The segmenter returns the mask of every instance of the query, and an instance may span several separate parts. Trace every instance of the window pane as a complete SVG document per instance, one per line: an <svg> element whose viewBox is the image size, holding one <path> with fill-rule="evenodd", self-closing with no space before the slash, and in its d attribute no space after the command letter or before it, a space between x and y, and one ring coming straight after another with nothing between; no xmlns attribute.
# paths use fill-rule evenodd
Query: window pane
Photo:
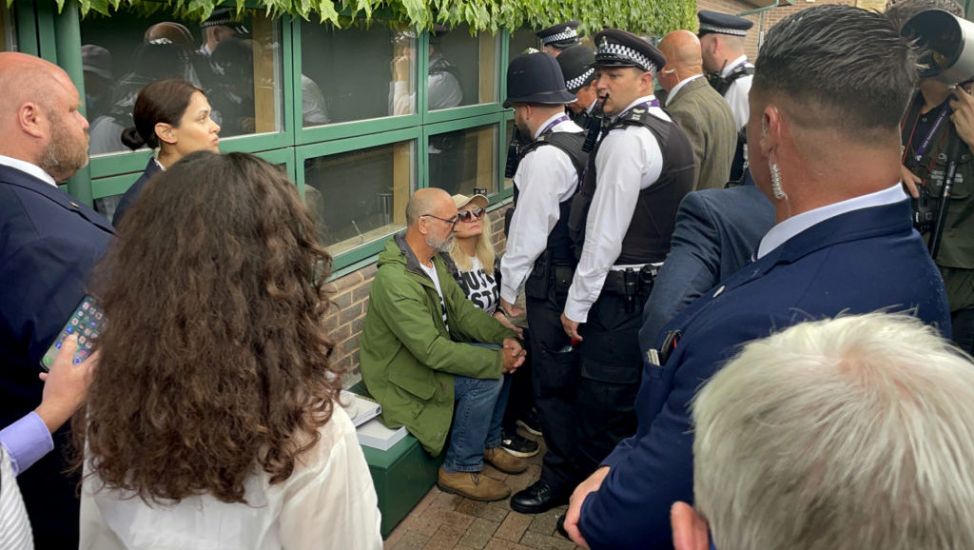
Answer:
<svg viewBox="0 0 974 550"><path fill-rule="evenodd" d="M307 127L333 123L415 113L415 81L416 45L415 32L399 31L380 24L373 24L370 28L360 27L336 29L332 26L303 21L301 30L302 60L303 125Z"/></svg>
<svg viewBox="0 0 974 550"><path fill-rule="evenodd" d="M449 31L435 31L430 34L428 80L428 105L430 111L483 103L489 103L497 100L498 69L498 41L496 36L487 34L471 36L466 26L461 26Z"/></svg>
<svg viewBox="0 0 974 550"><path fill-rule="evenodd" d="M16 51L16 33L14 23L14 17L13 10L7 7L7 3L0 3L0 51Z"/></svg>
<svg viewBox="0 0 974 550"><path fill-rule="evenodd" d="M317 222L319 237L329 248L329 252L334 256L389 235L405 226L405 208L413 186L415 142L409 141L305 160L304 164L305 176L305 201Z"/></svg>
<svg viewBox="0 0 974 550"><path fill-rule="evenodd" d="M153 81L168 78L182 78L203 89L214 111L212 116L221 126L221 137L280 131L282 127L282 89L280 23L267 17L262 10L245 10L239 22L223 20L225 24L203 23L171 17L163 8L146 17L140 9L122 8L108 17L90 14L81 21L82 52L85 80L87 116L91 124L91 155L127 150L120 138L122 130L133 125L131 112L139 90Z"/></svg>
<svg viewBox="0 0 974 550"><path fill-rule="evenodd" d="M489 193L497 192L497 125L492 125L433 135L429 137L429 186L442 188L453 194L459 193L470 195L477 189L484 189Z"/></svg>
<svg viewBox="0 0 974 550"><path fill-rule="evenodd" d="M540 50L540 42L533 30L521 29L510 34L509 43L509 55L510 59L522 54L528 49L532 48L536 50Z"/></svg>
<svg viewBox="0 0 974 550"><path fill-rule="evenodd" d="M109 221L113 219L116 210L122 198L123 194L119 194L110 196L94 199L94 209L105 216Z"/></svg>

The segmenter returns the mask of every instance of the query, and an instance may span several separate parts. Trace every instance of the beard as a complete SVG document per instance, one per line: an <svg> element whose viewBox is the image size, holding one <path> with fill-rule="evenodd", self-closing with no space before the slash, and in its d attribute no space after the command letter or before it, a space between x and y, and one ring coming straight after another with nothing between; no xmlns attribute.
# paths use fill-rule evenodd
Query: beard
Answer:
<svg viewBox="0 0 974 550"><path fill-rule="evenodd" d="M431 235L427 235L424 242L432 249L438 253L443 252L449 252L454 241L454 236L451 232L449 236L441 240L437 239Z"/></svg>
<svg viewBox="0 0 974 550"><path fill-rule="evenodd" d="M38 166L59 182L69 179L73 175L88 162L88 139L78 140L72 136L65 123L51 113L51 121L57 121L51 125L51 137L47 147L42 156Z"/></svg>

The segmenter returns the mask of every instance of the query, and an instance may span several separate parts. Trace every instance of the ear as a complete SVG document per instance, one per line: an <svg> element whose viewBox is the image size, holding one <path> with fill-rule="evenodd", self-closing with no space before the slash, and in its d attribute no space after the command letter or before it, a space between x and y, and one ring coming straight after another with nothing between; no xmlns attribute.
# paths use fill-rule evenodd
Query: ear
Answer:
<svg viewBox="0 0 974 550"><path fill-rule="evenodd" d="M44 113L39 104L32 102L26 102L19 107L17 111L17 122L21 129L27 134L35 138L42 139L47 133L47 128L49 128L50 122Z"/></svg>
<svg viewBox="0 0 974 550"><path fill-rule="evenodd" d="M178 140L174 127L167 123L158 122L154 127L154 131L159 141L172 145L176 144Z"/></svg>
<svg viewBox="0 0 974 550"><path fill-rule="evenodd" d="M781 112L777 107L772 104L766 104L762 112L761 120L760 145L762 155L769 158L781 143L784 130L784 120Z"/></svg>
<svg viewBox="0 0 974 550"><path fill-rule="evenodd" d="M671 525L673 534L674 550L709 550L709 536L707 522L691 506L683 502L676 502L671 508Z"/></svg>

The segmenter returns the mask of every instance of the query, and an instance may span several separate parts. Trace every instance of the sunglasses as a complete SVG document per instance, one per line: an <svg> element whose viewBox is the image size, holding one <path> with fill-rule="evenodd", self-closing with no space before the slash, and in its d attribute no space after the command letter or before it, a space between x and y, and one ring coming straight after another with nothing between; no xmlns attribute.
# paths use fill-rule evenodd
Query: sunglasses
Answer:
<svg viewBox="0 0 974 550"><path fill-rule="evenodd" d="M465 222L469 222L475 219L481 219L485 213L485 208L477 208L472 210L465 210L458 212L457 216L459 221Z"/></svg>

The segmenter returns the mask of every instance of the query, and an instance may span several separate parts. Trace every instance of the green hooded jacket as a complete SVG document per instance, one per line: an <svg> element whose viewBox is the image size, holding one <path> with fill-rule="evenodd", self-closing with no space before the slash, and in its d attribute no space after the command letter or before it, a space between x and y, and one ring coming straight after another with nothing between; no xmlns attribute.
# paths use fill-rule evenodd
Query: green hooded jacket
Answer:
<svg viewBox="0 0 974 550"><path fill-rule="evenodd" d="M444 297L449 332L443 321L439 296L433 282L421 268L419 262L400 233L388 242L378 261L378 270L371 287L368 309L360 342L360 368L368 391L382 406L382 422L393 429L404 425L433 456L441 453L451 424L454 406L454 375L485 379L499 379L502 374L502 351L472 345L466 342L502 344L504 338L515 337L514 333L469 301L439 256L434 256L433 260Z"/></svg>

